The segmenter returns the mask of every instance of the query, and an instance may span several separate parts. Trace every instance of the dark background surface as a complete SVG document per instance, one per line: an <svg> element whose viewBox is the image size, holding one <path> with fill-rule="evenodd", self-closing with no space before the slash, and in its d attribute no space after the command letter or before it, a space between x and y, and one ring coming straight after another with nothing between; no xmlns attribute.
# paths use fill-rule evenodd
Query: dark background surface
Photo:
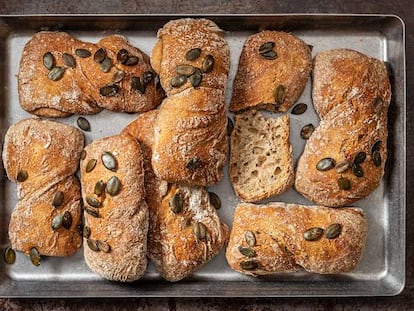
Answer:
<svg viewBox="0 0 414 311"><path fill-rule="evenodd" d="M411 121L414 115L414 109L413 102L414 90L411 86L414 76L414 63L412 59L414 55L414 0L364 0L360 1L340 0L307 1L303 0L279 1L252 0L220 1L149 0L141 1L124 0L116 1L100 1L96 0L84 1L49 1L45 0L29 1L23 1L19 0L9 1L0 0L0 14L80 14L84 13L95 14L150 14L228 14L237 13L241 14L260 13L366 13L395 14L401 17L406 25L407 93L407 217L406 270L406 287L400 295L392 297L311 298L237 299L168 299L164 298L154 299L72 299L61 300L45 299L0 299L0 310L131 310L232 310L255 310L259 311L284 310L414 310L414 226L410 225L414 219L414 214L411 204L414 198L414 191L409 191L413 182L414 161L410 160L414 153L414 145L410 143L414 137L414 125Z"/></svg>

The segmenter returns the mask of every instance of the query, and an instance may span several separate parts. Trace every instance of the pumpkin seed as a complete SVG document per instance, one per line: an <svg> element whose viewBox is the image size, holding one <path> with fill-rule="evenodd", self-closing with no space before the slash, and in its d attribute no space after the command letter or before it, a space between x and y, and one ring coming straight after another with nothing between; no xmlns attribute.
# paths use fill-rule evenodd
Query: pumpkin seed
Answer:
<svg viewBox="0 0 414 311"><path fill-rule="evenodd" d="M359 177L363 177L364 174L363 171L362 167L357 163L353 163L352 167L352 171L355 176Z"/></svg>
<svg viewBox="0 0 414 311"><path fill-rule="evenodd" d="M201 54L201 49L199 48L192 48L194 49L190 49L186 54L186 58L188 61L192 61L197 59Z"/></svg>
<svg viewBox="0 0 414 311"><path fill-rule="evenodd" d="M116 71L112 77L112 82L117 83L123 80L125 76L125 72L121 70Z"/></svg>
<svg viewBox="0 0 414 311"><path fill-rule="evenodd" d="M84 226L84 229L83 227L82 233L83 237L88 239L89 238L91 234L91 230L88 226Z"/></svg>
<svg viewBox="0 0 414 311"><path fill-rule="evenodd" d="M87 239L87 244L90 250L95 251L93 252L98 252L100 251L98 245L97 246L97 241L91 239Z"/></svg>
<svg viewBox="0 0 414 311"><path fill-rule="evenodd" d="M282 85L278 85L275 90L274 93L275 101L277 105L282 105L284 101L285 97L285 87Z"/></svg>
<svg viewBox="0 0 414 311"><path fill-rule="evenodd" d="M200 69L198 68L196 68L195 73L188 78L191 84L194 88L199 86L202 80L202 73Z"/></svg>
<svg viewBox="0 0 414 311"><path fill-rule="evenodd" d="M18 182L24 182L26 179L27 181L28 175L27 171L24 170L20 170L18 173L16 178Z"/></svg>
<svg viewBox="0 0 414 311"><path fill-rule="evenodd" d="M82 161L83 160L85 159L87 154L85 150L83 149L80 156Z"/></svg>
<svg viewBox="0 0 414 311"><path fill-rule="evenodd" d="M52 203L52 204L55 208L61 205L62 205L62 204L64 200L64 195L62 191L57 191L54 196Z"/></svg>
<svg viewBox="0 0 414 311"><path fill-rule="evenodd" d="M183 196L180 190L177 190L175 194L171 197L169 201L169 205L173 213L177 214L181 212L183 207Z"/></svg>
<svg viewBox="0 0 414 311"><path fill-rule="evenodd" d="M117 161L115 157L111 152L106 151L102 153L101 158L103 164L107 169L115 172L117 169Z"/></svg>
<svg viewBox="0 0 414 311"><path fill-rule="evenodd" d="M202 64L202 69L203 73L208 73L212 71L214 66L215 60L214 62L214 57L211 55L207 55L204 60Z"/></svg>
<svg viewBox="0 0 414 311"><path fill-rule="evenodd" d="M338 173L342 173L346 171L349 167L349 162L346 160L345 160L341 162L337 164L336 163L335 170Z"/></svg>
<svg viewBox="0 0 414 311"><path fill-rule="evenodd" d="M263 53L260 54L262 57L268 60L273 60L277 58L277 53L275 51L271 50L270 51Z"/></svg>
<svg viewBox="0 0 414 311"><path fill-rule="evenodd" d="M102 96L111 97L116 95L119 91L119 86L116 84L109 84L100 88L100 93Z"/></svg>
<svg viewBox="0 0 414 311"><path fill-rule="evenodd" d="M131 88L136 91L137 91L142 94L144 94L145 90L145 85L142 83L140 78L135 76L131 78Z"/></svg>
<svg viewBox="0 0 414 311"><path fill-rule="evenodd" d="M340 177L337 182L338 182L338 184L339 188L343 190L347 190L351 189L351 184L350 180L344 177Z"/></svg>
<svg viewBox="0 0 414 311"><path fill-rule="evenodd" d="M334 159L327 157L329 158L324 158L319 161L316 166L316 169L320 171L327 171L335 167L335 163Z"/></svg>
<svg viewBox="0 0 414 311"><path fill-rule="evenodd" d="M79 117L77 120L77 123L78 127L84 131L90 131L91 127L90 129L90 124L88 120L87 119L83 117Z"/></svg>
<svg viewBox="0 0 414 311"><path fill-rule="evenodd" d="M97 161L96 159L90 159L87 164L86 167L86 172L88 173L90 172L95 168Z"/></svg>
<svg viewBox="0 0 414 311"><path fill-rule="evenodd" d="M111 248L109 244L105 242L98 240L97 239L96 244L99 250L105 253L106 253L110 252Z"/></svg>
<svg viewBox="0 0 414 311"><path fill-rule="evenodd" d="M331 239L333 239L339 236L342 230L342 225L338 223L333 223L335 224L331 224L326 230L326 238Z"/></svg>
<svg viewBox="0 0 414 311"><path fill-rule="evenodd" d="M8 264L10 265L14 263L16 258L16 254L14 250L10 247L7 247L4 252L4 261Z"/></svg>
<svg viewBox="0 0 414 311"><path fill-rule="evenodd" d="M251 231L249 230L245 232L245 238L246 242L250 247L254 247L256 244L256 239L255 234Z"/></svg>
<svg viewBox="0 0 414 311"><path fill-rule="evenodd" d="M248 260L240 262L240 268L244 270L255 270L259 267L259 263L255 260Z"/></svg>
<svg viewBox="0 0 414 311"><path fill-rule="evenodd" d="M371 148L371 154L372 154L376 151L380 151L381 145L382 144L381 140L377 140L373 145Z"/></svg>
<svg viewBox="0 0 414 311"><path fill-rule="evenodd" d="M231 134L234 128L234 124L232 120L228 117L227 120L227 136L231 136Z"/></svg>
<svg viewBox="0 0 414 311"><path fill-rule="evenodd" d="M67 66L73 68L75 68L76 64L75 58L70 54L66 53L63 53L62 57L63 59L63 63Z"/></svg>
<svg viewBox="0 0 414 311"><path fill-rule="evenodd" d="M63 216L61 215L57 215L52 219L51 226L53 230L55 230L59 229L62 225L63 220Z"/></svg>
<svg viewBox="0 0 414 311"><path fill-rule="evenodd" d="M202 167L202 161L198 157L194 157L189 160L186 165L186 168L190 170L195 170Z"/></svg>
<svg viewBox="0 0 414 311"><path fill-rule="evenodd" d="M105 73L109 72L112 67L112 61L109 57L105 57L105 58L100 64L100 70Z"/></svg>
<svg viewBox="0 0 414 311"><path fill-rule="evenodd" d="M105 189L105 183L101 180L99 181L95 184L94 190L94 194L98 196L102 195L104 193Z"/></svg>
<svg viewBox="0 0 414 311"><path fill-rule="evenodd" d="M101 207L101 202L96 198L91 196L87 196L86 198L86 202L91 206L97 208Z"/></svg>
<svg viewBox="0 0 414 311"><path fill-rule="evenodd" d="M186 83L187 79L188 78L184 75L178 75L174 77L173 77L171 81L171 86L175 88L176 88L180 87Z"/></svg>
<svg viewBox="0 0 414 311"><path fill-rule="evenodd" d="M221 208L221 201L218 195L212 192L209 192L209 197L210 203L216 210Z"/></svg>
<svg viewBox="0 0 414 311"><path fill-rule="evenodd" d="M259 48L259 53L261 54L266 53L273 50L273 49L275 45L275 43L273 42L265 42L267 43L263 43Z"/></svg>
<svg viewBox="0 0 414 311"><path fill-rule="evenodd" d="M37 249L38 248L32 247L29 253L31 261L33 265L38 266L40 265L41 259L40 255Z"/></svg>
<svg viewBox="0 0 414 311"><path fill-rule="evenodd" d="M372 107L374 112L377 113L381 112L384 102L382 98L378 96L373 100L372 105Z"/></svg>
<svg viewBox="0 0 414 311"><path fill-rule="evenodd" d="M96 218L99 218L100 216L98 211L94 209L87 206L86 205L85 210L89 215L90 215Z"/></svg>
<svg viewBox="0 0 414 311"><path fill-rule="evenodd" d="M102 48L100 48L95 52L94 57L95 62L100 63L104 61L104 60L107 56L106 51Z"/></svg>
<svg viewBox="0 0 414 311"><path fill-rule="evenodd" d="M374 151L372 155L372 159L375 166L381 166L381 155L379 151Z"/></svg>
<svg viewBox="0 0 414 311"><path fill-rule="evenodd" d="M123 64L127 66L133 66L137 64L138 64L139 60L139 58L135 56L129 56L125 62Z"/></svg>
<svg viewBox="0 0 414 311"><path fill-rule="evenodd" d="M316 227L314 227L307 230L303 233L303 238L308 241L315 241L319 239L322 235L324 230L322 228Z"/></svg>
<svg viewBox="0 0 414 311"><path fill-rule="evenodd" d="M123 64L127 61L129 54L129 53L126 49L122 49L118 51L117 56L117 60Z"/></svg>
<svg viewBox="0 0 414 311"><path fill-rule="evenodd" d="M73 221L71 214L69 211L65 211L63 215L63 218L62 225L65 229L69 230L72 225L72 221Z"/></svg>
<svg viewBox="0 0 414 311"><path fill-rule="evenodd" d="M117 195L120 191L121 185L119 180L116 176L112 176L108 181L106 185L106 191L109 195L113 196Z"/></svg>
<svg viewBox="0 0 414 311"><path fill-rule="evenodd" d="M48 78L53 81L57 81L61 79L63 76L65 69L66 68L62 67L58 66L51 69L48 74Z"/></svg>
<svg viewBox="0 0 414 311"><path fill-rule="evenodd" d="M354 163L359 164L363 163L365 161L366 157L366 153L362 151L360 152L359 152L355 155L354 159Z"/></svg>
<svg viewBox="0 0 414 311"><path fill-rule="evenodd" d="M76 49L75 52L76 55L82 58L87 58L91 56L91 52L89 50L83 49Z"/></svg>
<svg viewBox="0 0 414 311"><path fill-rule="evenodd" d="M300 103L296 105L295 105L291 111L292 114L297 115L303 114L307 109L307 105L304 103Z"/></svg>
<svg viewBox="0 0 414 311"><path fill-rule="evenodd" d="M256 255L256 253L252 248L248 247L239 246L238 249L241 254L248 257L255 257Z"/></svg>
<svg viewBox="0 0 414 311"><path fill-rule="evenodd" d="M308 124L304 126L303 126L301 130L300 135L302 139L309 139L312 134L313 133L315 128L314 128L313 124Z"/></svg>
<svg viewBox="0 0 414 311"><path fill-rule="evenodd" d="M181 64L176 67L176 73L180 75L190 76L195 73L196 68L190 65L186 64Z"/></svg>
<svg viewBox="0 0 414 311"><path fill-rule="evenodd" d="M50 52L48 52L43 55L43 65L49 70L50 70L54 67L55 61L55 59L52 53Z"/></svg>
<svg viewBox="0 0 414 311"><path fill-rule="evenodd" d="M193 225L193 231L198 240L205 240L207 237L207 229L206 227L203 223L199 222L198 222Z"/></svg>
<svg viewBox="0 0 414 311"><path fill-rule="evenodd" d="M151 71L147 71L143 73L142 78L142 83L145 85L149 84L153 79L154 77L154 73Z"/></svg>

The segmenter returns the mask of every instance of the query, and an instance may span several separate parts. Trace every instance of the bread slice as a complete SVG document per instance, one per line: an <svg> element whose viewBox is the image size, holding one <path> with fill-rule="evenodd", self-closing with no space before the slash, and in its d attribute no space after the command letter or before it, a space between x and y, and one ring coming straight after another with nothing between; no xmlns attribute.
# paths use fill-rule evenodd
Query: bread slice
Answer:
<svg viewBox="0 0 414 311"><path fill-rule="evenodd" d="M277 202L273 202L266 205L258 205L242 203L236 207L232 231L226 252L226 258L231 268L241 273L255 276L272 274L282 272L295 272L302 268L309 272L327 274L349 272L357 266L361 259L366 240L367 230L367 221L363 211L358 208L333 208L318 206L307 206ZM311 228L317 228L318 235L309 233Z"/></svg>
<svg viewBox="0 0 414 311"><path fill-rule="evenodd" d="M294 181L294 175L292 155L292 147L289 141L289 117L286 115L276 118L265 118L261 112L254 110L249 110L235 116L235 126L231 136L230 167L230 176L231 182L236 193L243 201L252 202L267 198L273 195L281 194L291 187Z"/></svg>

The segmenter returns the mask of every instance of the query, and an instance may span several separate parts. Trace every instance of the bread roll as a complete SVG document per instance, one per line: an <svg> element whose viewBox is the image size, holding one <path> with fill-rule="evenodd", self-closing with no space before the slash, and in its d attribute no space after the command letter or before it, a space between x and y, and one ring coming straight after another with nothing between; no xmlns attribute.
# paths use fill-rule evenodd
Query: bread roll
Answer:
<svg viewBox="0 0 414 311"><path fill-rule="evenodd" d="M292 147L289 140L290 131L289 124L289 117L286 115L276 118L265 118L261 112L254 110L249 110L235 115L235 126L231 136L231 140L229 174L232 185L237 195L245 202L252 202L267 198L271 196L281 194L290 188L294 182L294 174L292 154Z"/></svg>
<svg viewBox="0 0 414 311"><path fill-rule="evenodd" d="M12 213L9 225L9 237L13 248L29 255L34 247L39 255L54 256L67 256L73 254L81 245L82 240L79 230L81 219L81 202L79 181L73 175L77 170L84 141L83 135L77 129L61 123L33 118L22 120L10 127L6 133L3 151L3 163L9 179L17 184L17 196L19 201Z"/></svg>
<svg viewBox="0 0 414 311"><path fill-rule="evenodd" d="M213 22L205 19L181 19L169 22L163 28L158 31L158 40L151 54L151 63L160 77L161 84L165 89L168 97L164 100L159 112L155 127L155 139L152 158L152 162L155 173L162 180L194 186L205 186L217 183L223 176L222 171L226 157L226 129L227 119L225 111L224 94L229 68L229 49L222 32Z"/></svg>
<svg viewBox="0 0 414 311"><path fill-rule="evenodd" d="M313 94L314 106L321 119L320 123L308 141L297 165L295 186L296 190L315 203L328 206L341 206L350 204L366 196L378 187L384 173L384 168L387 157L387 113L391 95L390 84L386 68L383 62L352 50L339 49L322 52L317 55L315 59L313 78Z"/></svg>
<svg viewBox="0 0 414 311"><path fill-rule="evenodd" d="M25 46L22 55L18 76L18 86L20 103L23 109L36 115L52 117L63 117L73 114L95 114L104 108L116 111L135 112L140 112L152 109L160 103L163 95L162 91L157 85L155 74L149 65L149 57L138 49L130 45L124 37L119 35L111 35L94 44L80 41L64 32L50 32L44 31L35 34ZM135 65L126 65L131 63Z"/></svg>
<svg viewBox="0 0 414 311"><path fill-rule="evenodd" d="M81 172L82 194L85 208L84 249L84 257L89 268L103 277L110 280L128 282L139 279L144 273L146 268L147 235L148 227L148 208L145 200L144 177L142 154L139 146L130 135L116 135L95 141L85 147L86 156L81 162Z"/></svg>
<svg viewBox="0 0 414 311"><path fill-rule="evenodd" d="M228 238L229 231L227 226L221 222L210 200L210 195L203 187L189 187L170 184L157 178L152 169L151 162L151 151L154 141L153 131L158 111L151 111L141 115L124 129L123 133L128 133L137 138L142 148L144 157L146 200L149 206L150 218L148 237L148 256L154 263L157 270L163 278L169 281L178 281L190 275L215 256L221 249ZM205 236L201 236L199 232L195 232L201 228L206 230Z"/></svg>
<svg viewBox="0 0 414 311"><path fill-rule="evenodd" d="M262 108L277 112L284 112L288 110L301 95L306 85L311 71L312 63L311 51L309 47L305 42L291 34L283 32L271 31L262 31L252 35L246 40L240 56L238 70L233 85L233 92L230 106L230 110L235 112L249 108Z"/></svg>
<svg viewBox="0 0 414 311"><path fill-rule="evenodd" d="M226 252L226 257L230 267L238 272L254 276L265 275L283 272L295 272L302 268L309 272L324 274L339 273L352 271L360 261L366 240L367 224L363 211L356 208L332 208L317 206L305 206L275 202L267 205L256 205L244 203L238 205L235 212L233 226Z"/></svg>

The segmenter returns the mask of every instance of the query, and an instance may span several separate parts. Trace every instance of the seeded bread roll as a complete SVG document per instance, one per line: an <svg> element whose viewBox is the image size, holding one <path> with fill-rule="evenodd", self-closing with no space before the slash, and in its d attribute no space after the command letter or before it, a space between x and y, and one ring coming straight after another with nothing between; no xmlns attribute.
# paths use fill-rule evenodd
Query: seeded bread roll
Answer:
<svg viewBox="0 0 414 311"><path fill-rule="evenodd" d="M236 193L243 201L250 202L256 201L283 193L291 187L294 181L294 175L292 155L292 147L289 141L289 117L286 115L276 118L265 118L262 113L255 110L250 110L235 115L235 126L231 136L230 161L229 173L231 182Z"/></svg>
<svg viewBox="0 0 414 311"><path fill-rule="evenodd" d="M383 62L351 50L340 49L321 52L315 58L313 82L313 97L315 108L321 119L320 123L308 141L297 166L295 186L296 190L315 203L328 206L340 206L352 203L366 196L377 188L382 178L387 157L387 114L391 95L390 84L386 68Z"/></svg>
<svg viewBox="0 0 414 311"><path fill-rule="evenodd" d="M65 32L48 32L44 31L35 34L26 45L23 51L18 76L18 86L20 103L23 109L36 115L52 117L63 117L73 114L95 114L104 108L117 111L134 112L140 112L152 109L160 103L163 95L162 91L157 85L155 74L149 65L149 57L138 49L130 45L124 37L117 35L108 36L95 44L79 41Z"/></svg>
<svg viewBox="0 0 414 311"><path fill-rule="evenodd" d="M84 257L89 268L103 277L109 280L128 282L139 279L145 272L147 262L146 258L148 222L148 208L145 200L144 177L142 154L139 146L133 137L126 135L117 135L97 140L85 147L86 156L81 162L81 172L82 194L85 208L84 249Z"/></svg>
<svg viewBox="0 0 414 311"><path fill-rule="evenodd" d="M362 256L367 234L367 223L363 211L356 208L332 208L317 206L305 206L275 202L267 205L239 204L236 208L232 230L226 252L226 257L230 267L238 272L254 276L265 275L283 272L295 272L302 268L309 272L324 274L342 273L352 271L358 264Z"/></svg>
<svg viewBox="0 0 414 311"><path fill-rule="evenodd" d="M195 186L205 186L217 183L223 176L222 169L225 163L226 155L226 129L227 119L225 111L224 94L229 66L229 49L222 32L212 21L201 19L180 19L168 23L158 31L158 40L151 54L151 62L155 71L159 74L162 86L166 89L167 97L161 105L155 126L155 139L152 158L152 165L157 176L161 179L169 182Z"/></svg>
<svg viewBox="0 0 414 311"><path fill-rule="evenodd" d="M50 256L67 256L73 254L81 245L82 240L78 227L81 221L81 202L79 181L73 175L77 170L84 141L83 135L77 129L61 123L33 118L20 121L9 128L6 134L3 150L3 162L8 178L12 181L17 183L17 196L19 201L12 213L9 225L9 237L13 248L28 254L34 249L34 254Z"/></svg>
<svg viewBox="0 0 414 311"><path fill-rule="evenodd" d="M203 187L187 187L170 184L157 178L152 169L151 162L151 149L154 142L153 131L158 111L151 111L141 115L124 129L123 133L128 133L137 138L142 147L144 157L146 200L148 204L150 213L150 222L148 236L148 256L154 263L161 276L168 281L178 281L188 276L207 262L219 252L228 238L229 231L227 226L219 219L208 192ZM204 237L204 226L206 233Z"/></svg>
<svg viewBox="0 0 414 311"><path fill-rule="evenodd" d="M311 51L308 45L300 39L289 33L273 31L262 31L249 37L246 41L240 56L238 69L233 86L233 92L230 106L230 110L235 112L253 107L266 109L276 112L284 112L288 110L301 95L306 85L311 71L312 63Z"/></svg>

